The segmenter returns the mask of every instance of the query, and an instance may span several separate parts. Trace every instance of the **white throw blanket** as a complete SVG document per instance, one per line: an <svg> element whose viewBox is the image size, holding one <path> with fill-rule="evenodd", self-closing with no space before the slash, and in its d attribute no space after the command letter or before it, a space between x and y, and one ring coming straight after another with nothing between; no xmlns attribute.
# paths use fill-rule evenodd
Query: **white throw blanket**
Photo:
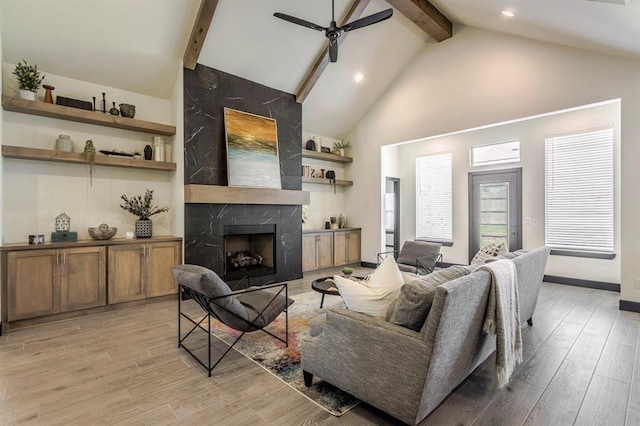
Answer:
<svg viewBox="0 0 640 426"><path fill-rule="evenodd" d="M496 334L496 366L499 389L507 384L517 364L522 362L522 343L520 323L517 275L515 265L512 260L503 259L483 265L479 268L490 272L492 278L483 332L487 333Z"/></svg>

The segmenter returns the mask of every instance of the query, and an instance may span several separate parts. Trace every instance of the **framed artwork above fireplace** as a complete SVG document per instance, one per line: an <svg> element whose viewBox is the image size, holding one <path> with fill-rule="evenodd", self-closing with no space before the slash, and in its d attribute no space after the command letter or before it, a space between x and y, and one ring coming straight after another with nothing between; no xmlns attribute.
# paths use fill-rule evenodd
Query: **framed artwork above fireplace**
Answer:
<svg viewBox="0 0 640 426"><path fill-rule="evenodd" d="M280 170L276 121L272 118L264 117L224 107L225 130L227 153L228 185L236 187L252 187L281 189Z"/></svg>

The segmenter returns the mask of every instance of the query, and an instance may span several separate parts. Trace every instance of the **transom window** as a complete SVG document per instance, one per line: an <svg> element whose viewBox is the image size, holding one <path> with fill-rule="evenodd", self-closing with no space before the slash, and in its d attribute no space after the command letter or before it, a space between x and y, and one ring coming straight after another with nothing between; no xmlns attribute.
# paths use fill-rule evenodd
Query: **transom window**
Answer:
<svg viewBox="0 0 640 426"><path fill-rule="evenodd" d="M520 140L513 140L515 141L510 141L471 147L470 154L471 166L475 167L479 166L499 164L520 161Z"/></svg>

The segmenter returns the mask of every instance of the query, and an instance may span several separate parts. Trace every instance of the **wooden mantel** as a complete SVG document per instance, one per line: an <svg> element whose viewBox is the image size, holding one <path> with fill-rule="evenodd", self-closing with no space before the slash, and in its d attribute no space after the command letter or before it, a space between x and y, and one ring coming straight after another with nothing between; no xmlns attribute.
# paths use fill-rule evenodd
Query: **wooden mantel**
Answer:
<svg viewBox="0 0 640 426"><path fill-rule="evenodd" d="M307 191L252 188L233 187L213 185L205 185L189 184L185 186L185 203L227 204L259 204L282 205L301 205L310 204L310 193Z"/></svg>

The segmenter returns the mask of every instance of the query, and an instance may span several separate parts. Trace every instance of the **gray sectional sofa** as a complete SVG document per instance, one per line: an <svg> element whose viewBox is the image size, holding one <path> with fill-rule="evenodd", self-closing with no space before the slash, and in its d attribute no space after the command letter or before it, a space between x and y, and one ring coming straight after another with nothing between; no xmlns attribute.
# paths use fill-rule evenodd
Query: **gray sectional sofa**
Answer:
<svg viewBox="0 0 640 426"><path fill-rule="evenodd" d="M409 424L418 424L440 404L449 393L495 350L495 336L483 335L482 330L490 284L490 274L482 269L437 286L432 306L422 327L417 331L341 307L329 309L322 327L301 343L301 364L307 383L316 376ZM526 328L526 321L531 322L550 249L542 247L513 258L517 270L521 323Z"/></svg>

